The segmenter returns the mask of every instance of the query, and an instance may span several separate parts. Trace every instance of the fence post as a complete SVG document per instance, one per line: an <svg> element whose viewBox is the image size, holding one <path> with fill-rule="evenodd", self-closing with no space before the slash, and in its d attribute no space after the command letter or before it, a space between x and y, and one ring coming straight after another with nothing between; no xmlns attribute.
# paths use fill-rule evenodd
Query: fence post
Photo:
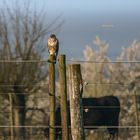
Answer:
<svg viewBox="0 0 140 140"><path fill-rule="evenodd" d="M55 140L55 62L54 64L55 57L54 55L50 55L49 60L49 87L50 103L50 119L49 126L50 124L49 133L49 138L50 136L49 140Z"/></svg>
<svg viewBox="0 0 140 140"><path fill-rule="evenodd" d="M137 133L138 140L140 140L139 126L139 115L138 110L137 99L136 95L137 96L136 94L137 90L135 86L134 91L134 103L136 114L136 123L137 127L136 125Z"/></svg>
<svg viewBox="0 0 140 140"><path fill-rule="evenodd" d="M14 140L14 134L13 121L13 105L12 96L13 95L9 94L9 98L10 108L10 134L11 132L10 140Z"/></svg>
<svg viewBox="0 0 140 140"><path fill-rule="evenodd" d="M61 113L61 117L62 133L62 140L69 140L68 125L69 125L68 122L69 118L68 120L68 115L67 100L67 88L66 73L66 68L65 59L65 55L60 55L58 61L59 59L59 75L60 91L60 99Z"/></svg>
<svg viewBox="0 0 140 140"><path fill-rule="evenodd" d="M81 73L81 69L80 64L70 64L68 68L69 70L69 89L70 105L71 122L71 130L72 136L72 140L83 140L85 139L83 123L83 115L82 98L83 86Z"/></svg>

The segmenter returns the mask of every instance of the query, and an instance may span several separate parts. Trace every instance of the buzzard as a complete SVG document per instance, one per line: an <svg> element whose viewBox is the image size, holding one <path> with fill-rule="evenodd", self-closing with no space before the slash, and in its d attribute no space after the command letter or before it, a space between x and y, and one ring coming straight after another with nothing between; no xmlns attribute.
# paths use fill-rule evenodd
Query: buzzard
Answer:
<svg viewBox="0 0 140 140"><path fill-rule="evenodd" d="M49 54L52 55L56 56L55 57L55 60L57 58L59 47L59 43L58 39L57 39L55 34L51 34L49 38L48 39L47 45Z"/></svg>

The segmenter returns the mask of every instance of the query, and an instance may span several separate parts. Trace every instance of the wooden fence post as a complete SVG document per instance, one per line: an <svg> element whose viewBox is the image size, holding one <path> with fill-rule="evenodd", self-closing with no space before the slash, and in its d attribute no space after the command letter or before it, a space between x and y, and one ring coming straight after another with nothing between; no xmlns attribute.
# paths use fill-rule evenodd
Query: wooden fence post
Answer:
<svg viewBox="0 0 140 140"><path fill-rule="evenodd" d="M137 88L135 86L134 91L134 103L136 114L136 128L138 140L140 140L139 126L139 115L137 101L137 96L136 98L137 94L136 96Z"/></svg>
<svg viewBox="0 0 140 140"><path fill-rule="evenodd" d="M10 131L11 135L10 133L11 137L10 135L10 140L14 140L14 134L13 121L13 99L12 101L13 97L12 99L12 94L9 94L9 98L10 108Z"/></svg>
<svg viewBox="0 0 140 140"><path fill-rule="evenodd" d="M61 117L62 133L62 140L69 140L68 125L69 125L68 122L69 118L68 120L68 115L67 100L67 86L66 71L65 56L66 55L60 55L58 61L59 59L59 81L60 85L59 83L60 87L60 101L61 113Z"/></svg>
<svg viewBox="0 0 140 140"><path fill-rule="evenodd" d="M55 57L54 55L50 55L49 60L49 87L50 103L50 120L49 124L50 122L49 126L50 124L49 133L49 138L50 136L49 140L55 140L55 65L54 63Z"/></svg>
<svg viewBox="0 0 140 140"><path fill-rule="evenodd" d="M70 105L71 122L71 130L72 136L72 140L83 140L85 139L83 123L83 115L82 98L83 86L81 72L80 64L70 64L68 68L69 68L69 89Z"/></svg>

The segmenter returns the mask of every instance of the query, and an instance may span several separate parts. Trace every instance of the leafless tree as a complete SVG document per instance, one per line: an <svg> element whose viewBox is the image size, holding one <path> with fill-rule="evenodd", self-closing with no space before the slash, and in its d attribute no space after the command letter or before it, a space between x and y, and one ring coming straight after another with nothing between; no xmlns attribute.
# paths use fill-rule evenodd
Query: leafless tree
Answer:
<svg viewBox="0 0 140 140"><path fill-rule="evenodd" d="M21 7L17 5L11 8L10 6L6 6L2 9L0 9L0 86L0 92L5 99L9 99L7 94L12 94L13 114L14 118L13 123L16 126L24 126L25 122L26 110L26 98L27 94L35 92L39 87L35 85L43 80L47 75L46 63L40 62L38 61L42 60L42 53L47 45L42 43L46 40L46 35L53 30L60 28L61 23L56 24L57 19L46 25L44 20L45 16L45 13L41 11L39 12L35 9L36 10L31 9L29 5L24 7L25 6ZM25 129L16 127L15 130L15 134L19 137L25 133Z"/></svg>

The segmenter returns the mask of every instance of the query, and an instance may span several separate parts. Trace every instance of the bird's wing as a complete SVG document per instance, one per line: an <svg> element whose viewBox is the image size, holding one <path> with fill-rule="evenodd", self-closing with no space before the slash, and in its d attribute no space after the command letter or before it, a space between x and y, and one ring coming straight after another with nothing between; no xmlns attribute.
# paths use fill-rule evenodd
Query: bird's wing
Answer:
<svg viewBox="0 0 140 140"><path fill-rule="evenodd" d="M59 47L59 42L57 38L56 50L56 57L58 55Z"/></svg>

